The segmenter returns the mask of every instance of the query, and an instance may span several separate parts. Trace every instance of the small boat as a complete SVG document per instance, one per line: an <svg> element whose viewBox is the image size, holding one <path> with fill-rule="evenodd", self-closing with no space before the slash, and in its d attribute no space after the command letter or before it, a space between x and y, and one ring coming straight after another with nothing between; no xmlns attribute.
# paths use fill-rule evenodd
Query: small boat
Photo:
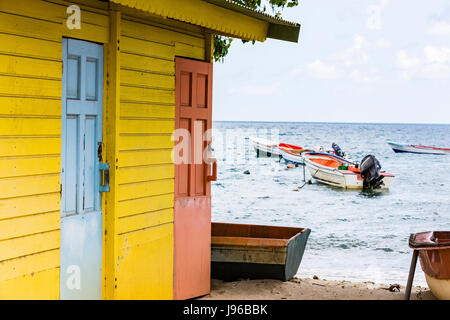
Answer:
<svg viewBox="0 0 450 320"><path fill-rule="evenodd" d="M450 231L436 231L432 232L426 232L411 234L409 241L410 248L414 249L416 259L417 261L417 252L419 257L422 270L425 274L426 280L431 291L436 298L444 300L450 300ZM412 278L408 281L411 281L410 287L412 283ZM413 257L414 266L415 268L415 262Z"/></svg>
<svg viewBox="0 0 450 320"><path fill-rule="evenodd" d="M410 145L392 142L388 141L387 143L390 145L394 152L399 153L407 153L426 154L443 155L450 154L450 148L440 148L427 146L417 145Z"/></svg>
<svg viewBox="0 0 450 320"><path fill-rule="evenodd" d="M326 150L322 147L320 147L309 149L295 146L291 145L286 145L287 147L280 143L279 146L281 156L286 162L293 163L297 165L305 165L304 160L303 153L308 152L319 152L323 153L334 154L346 158L347 156L336 143L332 143L332 150Z"/></svg>
<svg viewBox="0 0 450 320"><path fill-rule="evenodd" d="M258 157L279 157L280 155L279 146L278 148L279 143L277 142L261 138L255 137L249 137L249 141L253 146L255 150Z"/></svg>
<svg viewBox="0 0 450 320"><path fill-rule="evenodd" d="M314 151L316 150L308 149L292 145L281 143L279 145L280 155L286 162L291 163L298 165L304 165L304 160L302 154L303 152L307 152Z"/></svg>
<svg viewBox="0 0 450 320"><path fill-rule="evenodd" d="M311 229L302 228L222 223L212 223L211 254L211 274L212 278L230 281L240 278L263 279L276 279L287 281L294 277L299 268Z"/></svg>
<svg viewBox="0 0 450 320"><path fill-rule="evenodd" d="M360 165L336 155L319 152L305 152L303 155L305 159L305 164L309 170L313 178L319 182L329 185L349 189L387 189L395 175L384 171L380 171L381 166L376 158L371 155L366 156L362 161Z"/></svg>

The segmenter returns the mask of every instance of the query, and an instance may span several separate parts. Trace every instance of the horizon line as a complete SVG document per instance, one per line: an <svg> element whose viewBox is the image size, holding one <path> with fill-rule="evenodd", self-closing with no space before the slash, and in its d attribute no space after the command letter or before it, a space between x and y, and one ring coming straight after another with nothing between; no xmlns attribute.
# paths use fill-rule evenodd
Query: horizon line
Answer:
<svg viewBox="0 0 450 320"><path fill-rule="evenodd" d="M259 120L211 120L214 122L245 122L268 123L303 123L326 124L331 124L329 123L336 124L370 124L393 125L450 125L450 123L429 123L411 122L407 122L403 123L399 122L344 122L322 121L281 121Z"/></svg>

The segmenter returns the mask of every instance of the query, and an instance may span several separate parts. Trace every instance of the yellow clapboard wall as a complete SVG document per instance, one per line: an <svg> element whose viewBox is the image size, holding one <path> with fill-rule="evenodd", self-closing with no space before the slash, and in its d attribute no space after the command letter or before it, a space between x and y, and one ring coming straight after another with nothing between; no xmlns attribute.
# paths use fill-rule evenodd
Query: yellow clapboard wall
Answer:
<svg viewBox="0 0 450 320"><path fill-rule="evenodd" d="M62 81L62 36L68 36L91 41L108 42L109 18L105 3L82 1L82 29L72 31L65 27L66 12L67 6L75 2L55 0L50 1L32 0L22 0L18 1L0 0L0 299L59 299L60 235L61 107Z"/></svg>
<svg viewBox="0 0 450 320"><path fill-rule="evenodd" d="M66 1L62 0L0 0L0 299L59 299L60 251L60 198L61 142L62 38L67 37L108 44L111 26L109 3L89 0ZM173 220L174 168L171 158L172 141L171 136L175 123L175 56L181 56L201 60L210 59L211 37L200 27L141 14L128 8L113 6L114 10L124 11L120 23L120 70L117 79L120 79L120 111L114 121L105 117L104 128L118 128L116 165L111 166L117 181L111 181L111 187L117 186L117 196L111 213L113 224L113 234L105 232L107 241L114 244L114 263L104 262L105 279L113 284L113 294L102 294L106 298L129 299L173 299ZM67 6L78 3L82 10L82 30L69 30L66 26ZM109 98L105 97L105 107L107 112ZM105 153L111 147L105 140ZM109 53L105 52L105 61L109 61ZM105 64L105 73L111 68Z"/></svg>
<svg viewBox="0 0 450 320"><path fill-rule="evenodd" d="M118 238L118 250L116 293L118 299L173 299L173 220L174 166L171 159L173 144L171 137L175 124L175 56L182 56L201 60L205 60L205 34L180 29L170 26L147 21L143 22L124 15L121 22L120 84L120 104L118 180L118 206L116 231Z"/></svg>

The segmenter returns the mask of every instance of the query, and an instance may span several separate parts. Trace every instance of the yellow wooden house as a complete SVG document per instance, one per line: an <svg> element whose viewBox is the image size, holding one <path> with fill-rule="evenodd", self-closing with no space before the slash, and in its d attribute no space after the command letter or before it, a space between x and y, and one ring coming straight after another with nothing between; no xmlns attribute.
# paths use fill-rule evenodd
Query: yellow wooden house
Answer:
<svg viewBox="0 0 450 320"><path fill-rule="evenodd" d="M248 40L264 41L268 38L297 42L300 26L245 7L230 0L0 0L0 299L168 299L191 297L197 293L175 294L187 275L176 277L176 262L184 270L183 257L176 253L176 227L176 200L180 201L179 208L185 208L188 196L210 215L210 182L190 183L182 168L177 169L172 160L173 139L171 134L177 126L191 128L196 121L204 124L204 129L210 128L213 36L217 34ZM188 107L205 108L189 116Z"/></svg>

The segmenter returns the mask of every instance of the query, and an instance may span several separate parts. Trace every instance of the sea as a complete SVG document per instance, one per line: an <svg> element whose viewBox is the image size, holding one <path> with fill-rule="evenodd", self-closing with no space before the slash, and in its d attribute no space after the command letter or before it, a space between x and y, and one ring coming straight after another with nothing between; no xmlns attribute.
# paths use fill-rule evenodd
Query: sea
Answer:
<svg viewBox="0 0 450 320"><path fill-rule="evenodd" d="M212 184L212 222L221 222L299 227L310 228L311 232L297 276L309 278L315 276L328 280L369 281L379 284L397 284L406 285L413 251L407 246L410 233L435 230L450 230L450 155L428 155L401 153L394 153L386 141L445 147L450 147L450 125L354 123L242 122L213 122L213 152L218 164L218 180ZM383 169L396 175L389 190L379 191L345 190L314 182L305 184L311 177L307 169L302 166L288 168L286 163L275 158L257 157L248 140L249 135L306 147L323 147L330 150L333 142L337 143L350 159L360 162L366 154L373 154L379 161ZM426 285L425 278L418 263L414 285Z"/></svg>

